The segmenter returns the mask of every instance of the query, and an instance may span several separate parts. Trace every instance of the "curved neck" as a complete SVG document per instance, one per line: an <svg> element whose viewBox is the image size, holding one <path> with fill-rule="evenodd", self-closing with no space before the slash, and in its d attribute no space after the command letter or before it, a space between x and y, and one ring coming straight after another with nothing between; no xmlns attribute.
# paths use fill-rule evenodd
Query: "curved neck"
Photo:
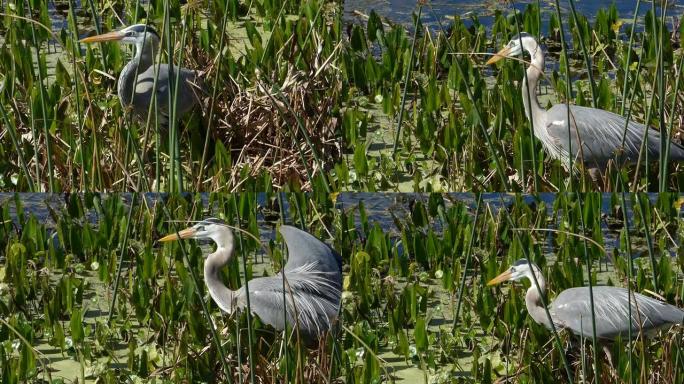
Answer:
<svg viewBox="0 0 684 384"><path fill-rule="evenodd" d="M544 52L538 44L534 43L534 45L525 47L531 58L531 65L526 69L527 82L523 82L522 93L525 110L528 120L534 122L539 121L534 118L542 112L542 109L537 99L536 92L538 81L543 72L544 64ZM535 127L535 131L539 128Z"/></svg>
<svg viewBox="0 0 684 384"><path fill-rule="evenodd" d="M541 324L548 328L552 328L544 308L541 302L541 292L545 291L545 280L538 272L537 277L537 281L539 284L539 290L537 287L532 276L527 276L531 282L531 286L528 289L525 298L525 302L529 313L536 323Z"/></svg>
<svg viewBox="0 0 684 384"><path fill-rule="evenodd" d="M234 292L225 285L221 279L220 274L220 270L228 264L232 259L234 251L234 244L232 232L226 228L227 230L211 238L217 243L217 248L215 252L208 255L204 263L204 278L211 297L216 302L220 309L230 314L234 309L233 302Z"/></svg>
<svg viewBox="0 0 684 384"><path fill-rule="evenodd" d="M159 40L154 34L147 34L145 41L138 41L135 45L135 53L134 58L125 65L121 72L118 82L118 95L123 106L127 106L131 104L137 76L145 71L154 64L154 59L159 46Z"/></svg>

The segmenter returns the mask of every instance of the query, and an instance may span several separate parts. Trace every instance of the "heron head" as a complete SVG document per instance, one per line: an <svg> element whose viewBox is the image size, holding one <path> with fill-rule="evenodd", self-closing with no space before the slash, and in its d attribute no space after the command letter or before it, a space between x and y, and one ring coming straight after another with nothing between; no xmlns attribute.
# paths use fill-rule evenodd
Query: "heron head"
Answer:
<svg viewBox="0 0 684 384"><path fill-rule="evenodd" d="M158 240L160 242L165 242L191 238L194 239L212 239L220 247L228 242L232 242L232 233L224 221L217 218L209 218L199 222L192 226L175 233L170 234Z"/></svg>
<svg viewBox="0 0 684 384"><path fill-rule="evenodd" d="M521 55L524 49L535 46L537 46L536 40L530 35L527 33L523 32L516 35L498 52L487 61L486 64L490 65L504 58L511 57L515 57Z"/></svg>
<svg viewBox="0 0 684 384"><path fill-rule="evenodd" d="M541 272L539 268L533 263L529 263L527 259L519 259L512 264L508 269L487 283L488 286L495 285L508 280L518 281L524 278L532 279L532 271L530 268L530 264L532 265L532 269L534 270L537 277L539 280L541 277Z"/></svg>
<svg viewBox="0 0 684 384"><path fill-rule="evenodd" d="M120 30L94 36L87 37L80 40L80 42L89 43L111 41L118 41L125 44L131 44L142 45L143 41L151 39L155 39L159 42L159 35L153 27L145 24L136 24L124 28Z"/></svg>

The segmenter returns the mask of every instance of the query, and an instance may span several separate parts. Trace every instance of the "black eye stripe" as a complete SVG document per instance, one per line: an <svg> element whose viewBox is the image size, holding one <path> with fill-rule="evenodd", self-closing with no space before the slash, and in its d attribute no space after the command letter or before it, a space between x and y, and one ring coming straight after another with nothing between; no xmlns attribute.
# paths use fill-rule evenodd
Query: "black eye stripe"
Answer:
<svg viewBox="0 0 684 384"><path fill-rule="evenodd" d="M158 38L160 37L159 36L155 29L151 26L150 25L138 24L140 25L136 25L128 27L127 36L133 36L136 34L141 34L141 35L145 33L156 36Z"/></svg>

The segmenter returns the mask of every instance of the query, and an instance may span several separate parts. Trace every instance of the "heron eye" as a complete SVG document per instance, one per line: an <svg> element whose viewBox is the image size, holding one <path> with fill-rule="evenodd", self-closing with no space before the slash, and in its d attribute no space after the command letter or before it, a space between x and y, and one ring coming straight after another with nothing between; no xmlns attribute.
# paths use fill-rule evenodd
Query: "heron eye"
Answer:
<svg viewBox="0 0 684 384"><path fill-rule="evenodd" d="M199 226L195 229L198 231L204 231L204 226Z"/></svg>

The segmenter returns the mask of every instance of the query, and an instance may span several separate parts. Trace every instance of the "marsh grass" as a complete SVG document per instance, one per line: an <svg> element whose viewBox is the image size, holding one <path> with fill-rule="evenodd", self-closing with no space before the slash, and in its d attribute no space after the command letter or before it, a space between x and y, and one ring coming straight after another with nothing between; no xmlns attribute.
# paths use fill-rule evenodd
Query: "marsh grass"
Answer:
<svg viewBox="0 0 684 384"><path fill-rule="evenodd" d="M125 379L260 382L268 381L357 382L414 380L444 383L456 379L492 382L498 378L520 383L542 378L559 382L572 382L568 377L590 381L666 383L681 378L681 326L650 340L633 335L611 346L616 369L611 371L604 355L589 342L579 343L562 331L557 337L530 319L524 306L524 289L515 283L496 290L484 284L511 262L524 257L540 265L548 282L547 301L566 288L584 285L612 284L629 287L634 292L653 291L673 304L682 306L682 261L680 247L672 240L681 236L681 203L676 195L587 194L579 195L465 195L341 194L334 201L326 194L82 195L7 196L0 206L0 315L12 328L0 323L2 375L9 380L45 379L48 371L72 361L78 368L76 375L89 381L116 382ZM200 277L205 246L196 242L159 246L153 239L181 228L184 220L201 218L217 214L251 234L238 236L238 257L223 272L224 281L235 289L248 279L279 270L286 260L285 248L272 227L279 222L301 225L328 242L344 257L344 295L337 332L316 350L309 350L260 323L256 316L224 316L208 297ZM66 374L59 369L50 372L53 378ZM41 216L30 213L43 206ZM562 360L568 359L569 375Z"/></svg>
<svg viewBox="0 0 684 384"><path fill-rule="evenodd" d="M52 34L47 8L29 9L25 1L2 10L7 33L3 37L0 70L3 74L1 87L3 139L15 153L4 152L1 182L4 190L131 190L182 191L190 185L196 190L229 190L313 189L315 184L330 190L333 180L327 172L339 156L337 108L340 88L336 68L341 29L338 5L319 1L278 1L246 6L232 0L206 3L195 1L181 8L176 2L151 1L143 4L138 1L119 2L101 10L99 2L88 1L76 14L72 8L68 29ZM115 43L83 48L76 41L94 27L98 33L118 28L121 20L154 24L162 37L160 61L174 63L170 84L153 85L170 89L169 100L155 100L175 105L178 70L181 65L203 71L203 84L214 86L202 94L202 105L186 121L176 121L174 107L169 112L171 124L166 129L157 125L156 108L150 108L146 121L137 121L115 100L116 78L129 53ZM48 54L45 48L50 43L60 47L59 54ZM22 50L33 52L33 58L19 54ZM48 71L46 62L55 68Z"/></svg>
<svg viewBox="0 0 684 384"><path fill-rule="evenodd" d="M611 221L618 219L617 233L606 232L606 217L598 213L620 202L620 195L564 195L524 200L517 196L503 202L499 196L486 197L475 236L470 268L464 269L470 229L475 220L468 212L478 211L475 196L466 201L441 195L393 196L399 206L370 215L361 204L349 207L344 219L359 231L360 245L354 242L347 289L353 292L353 301L344 307L362 324L370 322L368 337L383 333L387 341L378 340L379 351L390 350L408 360L407 366L393 372L394 376L406 379L408 367L419 366L433 381L468 370L475 381L491 380L492 375L515 382L544 379L558 382L595 381L628 382L627 372L632 371L637 382L658 382L664 372L660 368L673 364L675 360L659 359L662 342L634 337L636 349L629 353L628 339L613 346L614 352L620 350L616 371L611 371L603 353L587 342L582 350L569 348L567 371L563 367L570 336L559 331L559 344L553 342L552 334L529 318L524 307L524 291L514 286L499 293L485 287L485 283L513 261L526 256L541 266L550 286L547 296L549 302L561 290L574 286L593 284L629 285L635 292L643 292L652 283L648 256L634 260L635 273L622 268L635 252L647 256L646 245L639 252L630 244L647 243L643 231L654 231L652 227L611 216ZM657 199L628 195L625 207L636 206L636 199L643 199L649 213L662 217L664 226L679 220L672 210L673 196L662 196ZM451 317L458 306L459 291L465 278L468 292L458 319ZM672 266L679 263L665 254L675 250L669 247L660 258L660 262ZM681 268L674 278L676 288L668 294L677 296L681 290ZM558 228L559 232L516 231L516 228ZM604 251L612 255L615 263L606 271ZM681 336L669 334L663 343L677 343ZM579 362L595 364L595 370L583 370ZM382 228L370 223L374 220L389 220ZM364 266L380 265L379 272ZM631 243L625 242L624 233L630 234ZM668 236L669 228L655 236ZM585 234L592 242L587 241L576 233ZM674 370L670 378L681 375ZM379 305L383 310L368 310ZM656 370L644 370L645 365ZM471 208L462 211L464 204ZM673 332L681 334L680 327Z"/></svg>
<svg viewBox="0 0 684 384"><path fill-rule="evenodd" d="M347 98L342 133L347 155L337 174L345 188L354 190L437 191L451 190L516 191L583 191L596 189L618 190L622 184L631 191L677 190L681 179L678 165L644 157L637 164L609 169L598 187L582 172L572 176L563 169L560 161L550 161L532 134L532 128L523 113L520 84L524 77L524 66L512 60L492 70L481 65L479 56L497 50L517 32L526 31L539 36L548 49L549 69L540 89L543 108L558 102L594 106L626 115L629 119L646 124L678 142L681 129L681 108L671 100L681 96L679 36L682 24L673 23L669 7L657 8L653 5L643 16L638 16L641 5L637 3L631 23L618 17L617 9L612 5L588 17L580 14L572 3L565 18L558 2L548 11L535 2L524 7L495 7L491 25L483 26L475 13L465 20L456 15L448 26L443 26L438 15L432 17L439 21L436 29L426 28L417 17L410 32L400 25L387 23L372 11L365 19L365 28L355 25L350 28L349 47L341 61ZM407 114L400 128L392 124L404 110ZM393 140L377 132L387 132L398 138ZM549 12L546 23L542 25L542 12ZM434 12L428 1L423 13ZM363 122L362 128L354 125L354 120ZM542 30L550 31L547 36L540 35ZM409 74L405 81L399 74ZM402 97L407 89L414 90Z"/></svg>
<svg viewBox="0 0 684 384"><path fill-rule="evenodd" d="M188 380L258 382L270 377L287 377L299 382L305 377L315 382L323 382L337 366L329 351L338 342L331 338L318 352L306 350L295 338L281 339L279 335L247 315L224 317L211 301L205 301L206 290L199 277L203 259L201 245L190 243L160 248L153 240L183 224L173 220L206 217L205 209L226 211L226 219L255 236L274 233L257 210L276 205L276 195L250 195L174 196L149 195L138 197L134 194L125 196L74 195L49 199L49 214L53 224L47 227L31 215L18 215L15 228L9 213L24 209L19 198L2 202L2 297L0 309L12 328L0 325L0 332L8 336L2 348L3 378L27 380L48 374L38 363L49 366L63 359L78 359L88 379L114 383L126 376L134 375L145 380L175 377ZM262 243L247 237L237 243L240 255L226 271L225 278L233 288L245 284L245 280L280 268L284 260L278 237ZM299 211L314 233L325 238L325 230L319 230L329 220L330 202L310 200L297 211L282 211L294 220ZM120 372L95 368L103 363L105 368L116 359L121 342L130 348ZM59 347L62 357L33 356L31 348L48 344ZM24 349L11 346L13 328L34 346ZM290 195L282 200L291 207L303 197ZM284 353L292 362L288 369L278 365ZM263 246L268 250L268 261L264 261ZM59 370L59 375L72 375Z"/></svg>

